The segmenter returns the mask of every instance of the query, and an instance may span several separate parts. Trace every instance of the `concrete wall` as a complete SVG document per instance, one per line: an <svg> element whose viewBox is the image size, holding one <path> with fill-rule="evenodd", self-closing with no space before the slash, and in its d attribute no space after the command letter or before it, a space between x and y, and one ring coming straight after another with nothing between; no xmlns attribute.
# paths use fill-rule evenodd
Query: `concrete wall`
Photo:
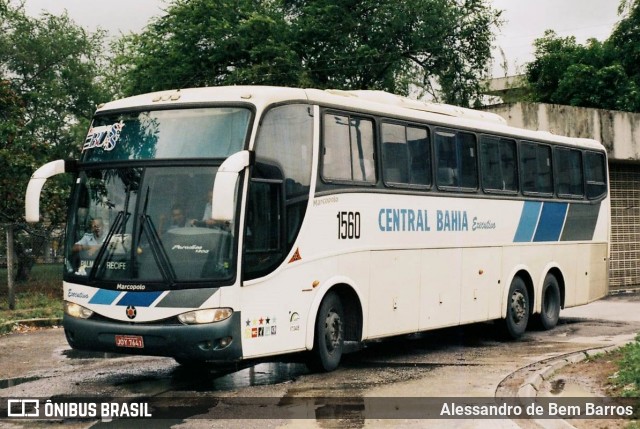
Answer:
<svg viewBox="0 0 640 429"><path fill-rule="evenodd" d="M611 159L620 160L640 160L640 114L634 113L557 105L519 102L515 103L488 106L484 110L499 114L506 119L509 125L534 130L548 131L555 134L576 137L591 138L599 141L606 147Z"/></svg>

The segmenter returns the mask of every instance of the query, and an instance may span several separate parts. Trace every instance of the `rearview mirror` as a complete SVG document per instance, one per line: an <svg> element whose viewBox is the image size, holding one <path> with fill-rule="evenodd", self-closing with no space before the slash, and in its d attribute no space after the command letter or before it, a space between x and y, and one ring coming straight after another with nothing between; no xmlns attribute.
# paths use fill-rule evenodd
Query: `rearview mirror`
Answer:
<svg viewBox="0 0 640 429"><path fill-rule="evenodd" d="M253 163L254 157L254 153L250 151L246 150L235 153L225 160L219 168L216 177L213 188L212 205L212 219L217 222L230 222L234 219L236 191L240 174L244 169Z"/></svg>
<svg viewBox="0 0 640 429"><path fill-rule="evenodd" d="M32 223L38 222L40 218L39 204L41 191L48 178L58 174L69 172L75 172L77 169L77 163L73 160L57 160L48 163L37 169L32 176L28 184L25 199L25 217L27 222Z"/></svg>

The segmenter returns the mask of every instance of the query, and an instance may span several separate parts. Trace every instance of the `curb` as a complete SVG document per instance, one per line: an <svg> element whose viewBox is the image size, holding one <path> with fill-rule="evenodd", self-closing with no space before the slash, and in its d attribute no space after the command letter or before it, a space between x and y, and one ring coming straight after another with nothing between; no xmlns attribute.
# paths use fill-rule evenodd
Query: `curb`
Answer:
<svg viewBox="0 0 640 429"><path fill-rule="evenodd" d="M518 398L531 398L537 396L543 383L548 380L558 371L568 365L575 363L581 362L589 357L604 353L609 353L622 347L625 344L620 344L606 347L586 350L574 353L569 355L552 361L545 367L525 380L524 384L518 389Z"/></svg>
<svg viewBox="0 0 640 429"><path fill-rule="evenodd" d="M525 380L524 384L519 387L517 394L517 398L533 398L537 397L543 383L551 379L553 375L567 365L581 362L589 358L597 355L610 353L633 341L631 340L609 346L590 349L573 353L558 359L550 361L548 365ZM535 420L535 422L546 428L576 429L574 425L563 419L555 420Z"/></svg>
<svg viewBox="0 0 640 429"><path fill-rule="evenodd" d="M529 377L522 386L518 389L517 396L520 398L529 398L537 396L543 382L550 379L552 375L567 365L580 362L590 357L604 353L610 353L618 349L627 343L627 342L605 347L590 349L574 353L552 361L546 367Z"/></svg>

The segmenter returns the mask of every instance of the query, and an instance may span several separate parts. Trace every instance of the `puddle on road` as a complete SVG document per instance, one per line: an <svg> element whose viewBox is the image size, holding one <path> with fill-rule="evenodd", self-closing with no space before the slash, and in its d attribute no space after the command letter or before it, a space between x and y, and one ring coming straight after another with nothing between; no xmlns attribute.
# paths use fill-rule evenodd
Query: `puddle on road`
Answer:
<svg viewBox="0 0 640 429"><path fill-rule="evenodd" d="M215 416L220 413L228 418L229 412L233 412L236 419L236 410L247 418L265 418L264 411L270 409L276 413L284 413L279 404L280 398L253 398L215 397L215 392L227 392L251 386L274 385L294 380L298 377L310 373L305 364L295 363L262 363L248 368L225 374L209 369L191 368L178 366L168 372L164 376L157 373L134 379L129 378L115 385L137 395L153 397L153 425L160 423L160 427L173 427L199 415L211 413ZM91 429L114 428L132 428L130 419L114 419L110 421L101 421L92 425ZM171 392L183 392L175 395L172 393L165 398L164 394ZM219 407L219 401L225 404ZM191 395L187 392L198 392ZM212 395L201 395L208 392Z"/></svg>
<svg viewBox="0 0 640 429"><path fill-rule="evenodd" d="M168 376L159 378L157 374L135 379L131 379L115 384L131 393L153 395L168 391L193 392L221 392L234 390L252 386L273 385L295 380L297 377L310 373L305 364L285 363L263 363L241 370L221 375L214 370L200 369L191 369L177 366Z"/></svg>
<svg viewBox="0 0 640 429"><path fill-rule="evenodd" d="M194 391L199 392L222 391L228 391L252 386L273 385L295 380L297 377L310 373L305 364L287 363L262 363L245 369L222 375L210 371L207 378L207 372L197 371L192 371L186 368L179 368L175 370L172 379L173 389L179 391Z"/></svg>
<svg viewBox="0 0 640 429"><path fill-rule="evenodd" d="M245 387L278 384L294 380L300 376L310 372L306 365L302 364L288 363L265 363L253 366L212 380L211 386L212 390L232 390Z"/></svg>

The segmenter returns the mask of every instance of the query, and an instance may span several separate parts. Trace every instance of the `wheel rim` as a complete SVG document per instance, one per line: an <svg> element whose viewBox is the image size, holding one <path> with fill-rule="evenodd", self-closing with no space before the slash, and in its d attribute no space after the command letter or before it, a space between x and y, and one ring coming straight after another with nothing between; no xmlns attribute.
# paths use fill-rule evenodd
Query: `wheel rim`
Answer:
<svg viewBox="0 0 640 429"><path fill-rule="evenodd" d="M325 321L325 339L327 351L332 352L340 347L342 339L342 323L340 317L334 310L329 312Z"/></svg>
<svg viewBox="0 0 640 429"><path fill-rule="evenodd" d="M522 322L525 318L527 313L526 302L525 294L521 291L517 290L512 293L511 299L511 315L514 322L518 323Z"/></svg>

